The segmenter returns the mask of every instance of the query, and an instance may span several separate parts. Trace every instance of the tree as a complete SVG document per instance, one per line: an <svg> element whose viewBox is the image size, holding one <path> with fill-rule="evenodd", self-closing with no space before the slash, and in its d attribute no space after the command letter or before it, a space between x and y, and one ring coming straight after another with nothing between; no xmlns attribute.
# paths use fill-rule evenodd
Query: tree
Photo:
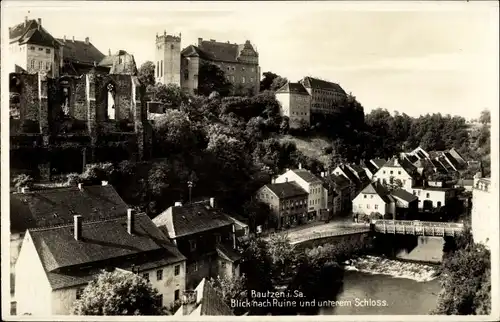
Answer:
<svg viewBox="0 0 500 322"><path fill-rule="evenodd" d="M74 303L73 310L73 314L80 315L161 315L165 313L164 309L160 302L160 294L152 286L148 281L133 273L116 270L112 272L102 272L95 281L90 282L84 290L80 298Z"/></svg>
<svg viewBox="0 0 500 322"><path fill-rule="evenodd" d="M263 92L261 91L271 90L271 86L275 78L279 77L280 76L276 74L269 71L262 74L263 78L260 82L260 91Z"/></svg>
<svg viewBox="0 0 500 322"><path fill-rule="evenodd" d="M208 280L208 284L209 282L219 294L227 305L233 309L236 315L243 313L246 309L239 307L235 307L231 304L231 300L238 300L243 301L247 299L247 291L245 288L245 276L244 274L240 276L228 277L222 277L218 276L214 279L212 278Z"/></svg>
<svg viewBox="0 0 500 322"><path fill-rule="evenodd" d="M34 181L32 177L28 175L24 174L19 174L21 175L16 176L13 180L15 188L19 191L24 187L28 187L28 188L32 186Z"/></svg>
<svg viewBox="0 0 500 322"><path fill-rule="evenodd" d="M165 114L156 119L153 125L155 144L156 142L156 149L163 157L174 153L189 153L197 146L197 140L193 130L192 125L186 113L178 110L167 110Z"/></svg>
<svg viewBox="0 0 500 322"><path fill-rule="evenodd" d="M156 82L155 79L155 66L153 62L151 61L145 61L140 67L138 71L138 78L142 85L146 88L150 86L154 86Z"/></svg>
<svg viewBox="0 0 500 322"><path fill-rule="evenodd" d="M198 84L198 94L205 96L209 96L214 91L218 92L221 96L225 96L229 95L232 89L231 83L227 80L223 71L216 65L208 62L202 61L200 65L199 71Z"/></svg>
<svg viewBox="0 0 500 322"><path fill-rule="evenodd" d="M271 91L275 91L282 87L283 86L288 82L288 79L280 76L279 76L275 78L274 78L271 84L270 89Z"/></svg>
<svg viewBox="0 0 500 322"><path fill-rule="evenodd" d="M491 123L491 112L488 110L483 110L479 118L479 122L483 124L487 124Z"/></svg>
<svg viewBox="0 0 500 322"><path fill-rule="evenodd" d="M290 243L288 236L285 234L272 234L269 239L267 245L270 258L273 265L273 273L274 277L277 281L281 281L288 276L292 267L296 261L296 253L294 247Z"/></svg>
<svg viewBox="0 0 500 322"><path fill-rule="evenodd" d="M151 92L153 96L154 100L162 103L171 108L178 108L184 103L188 103L188 97L182 89L178 85L174 84L157 84L151 88Z"/></svg>

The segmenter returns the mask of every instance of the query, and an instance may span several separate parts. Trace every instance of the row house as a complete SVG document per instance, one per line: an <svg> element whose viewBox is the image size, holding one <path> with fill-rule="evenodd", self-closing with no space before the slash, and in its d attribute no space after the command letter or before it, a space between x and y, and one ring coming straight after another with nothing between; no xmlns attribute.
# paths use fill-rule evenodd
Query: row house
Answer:
<svg viewBox="0 0 500 322"><path fill-rule="evenodd" d="M326 172L321 173L321 178L323 182L323 186L326 191L327 197L328 198L327 205L328 209L333 209L333 214L344 213L349 212L352 208L352 193L355 189L355 187L348 179L341 175L329 174Z"/></svg>
<svg viewBox="0 0 500 322"><path fill-rule="evenodd" d="M186 277L186 290L192 290L205 278L220 276L231 278L239 275L239 268L240 256L236 249L236 230L234 220L221 211L216 207L214 197L208 200L184 205L178 201L153 219L154 223L167 235L170 241L176 245L181 253L187 258Z"/></svg>
<svg viewBox="0 0 500 322"><path fill-rule="evenodd" d="M337 176L342 176L348 180L354 187L351 192L350 200L353 200L356 196L370 181L367 175L361 175L352 170L351 166L346 165L342 164L335 168L331 173Z"/></svg>
<svg viewBox="0 0 500 322"><path fill-rule="evenodd" d="M373 214L379 214L382 218L391 219L406 219L414 215L418 210L418 198L404 190L399 188L390 191L376 181L367 185L356 197L353 201L353 211L355 215L369 216Z"/></svg>
<svg viewBox="0 0 500 322"><path fill-rule="evenodd" d="M288 170L284 173L275 179L275 183L279 183L294 182L299 185L302 189L308 193L307 210L308 217L311 220L315 220L327 214L321 214L321 211L328 208L326 203L325 192L323 188L323 183L320 178L317 177L309 171L302 168L300 163L298 169Z"/></svg>
<svg viewBox="0 0 500 322"><path fill-rule="evenodd" d="M16 283L17 313L40 316L69 315L75 301L80 298L84 288L104 270L111 271L118 269L138 274L149 280L153 287L159 292L162 305L168 306L183 294L185 287L185 258L146 214L134 214L131 210L117 218L85 221L81 215L75 215L72 224L30 229L26 233L16 266Z"/></svg>
<svg viewBox="0 0 500 322"><path fill-rule="evenodd" d="M445 206L451 205L453 201L456 200L457 195L455 187L447 187L444 182L440 181L427 181L425 186L413 186L411 190L413 195L417 196L419 200L418 208L425 211L430 211L434 209L438 210Z"/></svg>
<svg viewBox="0 0 500 322"><path fill-rule="evenodd" d="M299 185L295 182L289 181L290 182L266 184L257 191L256 195L256 199L268 205L274 220L276 229L283 229L309 221L316 220L312 215L308 215L308 193Z"/></svg>
<svg viewBox="0 0 500 322"><path fill-rule="evenodd" d="M371 179L385 185L389 185L398 186L406 190L410 190L412 186L418 179L418 173L416 167L404 159L401 159L395 156L388 161L376 172Z"/></svg>
<svg viewBox="0 0 500 322"><path fill-rule="evenodd" d="M42 190L31 190L26 187L21 188L19 192L10 193L10 257L12 285L10 291L14 294L15 286L15 265L27 230L50 226L68 224L73 223L73 216L79 215L85 220L92 220L105 219L123 216L128 211L128 207L112 186L103 181L102 185L85 186L81 183L75 186Z"/></svg>
<svg viewBox="0 0 500 322"><path fill-rule="evenodd" d="M495 235L495 230L498 226L498 211L494 211L492 206L494 201L495 195L492 190L491 178L483 178L477 175L474 179L472 195L471 228L474 242L483 244L487 246L491 246L492 239Z"/></svg>

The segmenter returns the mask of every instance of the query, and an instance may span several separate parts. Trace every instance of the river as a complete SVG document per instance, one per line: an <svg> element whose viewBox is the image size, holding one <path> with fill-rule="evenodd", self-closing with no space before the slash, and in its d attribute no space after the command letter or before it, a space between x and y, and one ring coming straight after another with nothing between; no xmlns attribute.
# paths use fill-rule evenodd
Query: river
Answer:
<svg viewBox="0 0 500 322"><path fill-rule="evenodd" d="M411 263L371 256L365 256L346 266L346 273L344 277L344 283L343 292L338 296L336 304L325 308L321 308L319 314L324 315L425 315L436 306L437 296L441 289L438 278L435 277L436 267L417 263Z"/></svg>

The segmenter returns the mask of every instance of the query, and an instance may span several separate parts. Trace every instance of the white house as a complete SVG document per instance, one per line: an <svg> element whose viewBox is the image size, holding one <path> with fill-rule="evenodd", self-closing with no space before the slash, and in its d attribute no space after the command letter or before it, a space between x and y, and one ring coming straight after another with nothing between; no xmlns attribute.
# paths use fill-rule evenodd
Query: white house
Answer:
<svg viewBox="0 0 500 322"><path fill-rule="evenodd" d="M395 200L385 188L381 185L375 182L369 184L354 198L353 203L353 213L358 214L369 215L372 213L379 213L385 217L383 218L392 218L396 211L395 206Z"/></svg>
<svg viewBox="0 0 500 322"><path fill-rule="evenodd" d="M131 212L119 218L96 221L82 222L82 217L78 215L74 217L74 223L70 225L63 225L46 228L28 229L16 265L16 294L18 315L29 314L36 316L69 315L74 302L79 298L86 285L95 278L104 269L122 269L135 272L151 282L161 295L162 304L166 306L182 296L185 289L185 258L157 227L153 223L146 214L134 214Z"/></svg>
<svg viewBox="0 0 500 322"><path fill-rule="evenodd" d="M434 186L430 186L435 182L428 182L429 185L426 187L413 187L411 190L413 195L417 196L419 200L418 205L419 209L429 210L442 207L447 205L450 200L455 197L456 192L455 188L439 186L439 182Z"/></svg>
<svg viewBox="0 0 500 322"><path fill-rule="evenodd" d="M477 175L474 180L474 185L472 195L472 212L471 210L472 231L474 242L485 244L486 246L491 245L491 239L494 235L494 231L498 226L498 212L493 211L492 206L496 195L492 193L491 178L479 178Z"/></svg>
<svg viewBox="0 0 500 322"><path fill-rule="evenodd" d="M316 216L320 214L320 210L327 209L327 200L325 197L325 193L322 180L316 176L306 169L302 169L301 165L299 163L299 169L289 170L275 179L276 183L294 182L297 184L308 193L308 214Z"/></svg>
<svg viewBox="0 0 500 322"><path fill-rule="evenodd" d="M393 157L382 166L375 174L372 179L373 181L377 181L382 184L386 185L395 184L399 181L402 185L401 188L410 191L414 180L417 173L417 169L411 164L405 160L400 160L396 157Z"/></svg>

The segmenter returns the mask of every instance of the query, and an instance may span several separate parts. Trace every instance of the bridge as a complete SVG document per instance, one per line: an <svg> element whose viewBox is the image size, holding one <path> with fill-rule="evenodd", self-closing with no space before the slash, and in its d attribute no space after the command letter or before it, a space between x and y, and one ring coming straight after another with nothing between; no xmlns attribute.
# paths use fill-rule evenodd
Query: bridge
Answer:
<svg viewBox="0 0 500 322"><path fill-rule="evenodd" d="M415 221L393 220L377 220L371 225L374 232L388 234L407 234L414 235L443 237L446 236L455 236L462 232L464 228L462 223L435 222Z"/></svg>

